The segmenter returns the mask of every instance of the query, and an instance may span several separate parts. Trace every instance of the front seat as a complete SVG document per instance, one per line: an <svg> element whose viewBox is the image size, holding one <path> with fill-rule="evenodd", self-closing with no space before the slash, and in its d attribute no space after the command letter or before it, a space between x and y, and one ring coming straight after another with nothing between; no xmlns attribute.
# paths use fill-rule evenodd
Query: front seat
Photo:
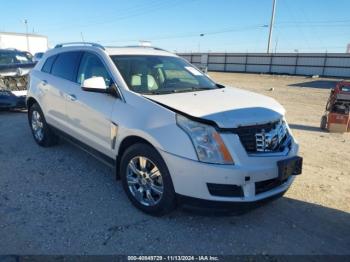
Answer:
<svg viewBox="0 0 350 262"><path fill-rule="evenodd" d="M158 85L153 75L149 74L148 69L148 68L145 64L139 63L134 66L131 78L131 85L135 91L144 92L146 92L158 89Z"/></svg>

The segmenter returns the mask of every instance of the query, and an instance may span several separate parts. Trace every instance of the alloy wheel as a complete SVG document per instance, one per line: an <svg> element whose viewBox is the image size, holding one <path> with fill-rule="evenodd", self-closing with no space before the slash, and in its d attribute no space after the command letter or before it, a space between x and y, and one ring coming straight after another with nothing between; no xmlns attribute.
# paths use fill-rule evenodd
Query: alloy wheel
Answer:
<svg viewBox="0 0 350 262"><path fill-rule="evenodd" d="M42 141L44 137L44 132L43 130L44 124L41 117L39 112L35 110L32 113L31 124L34 136L38 141Z"/></svg>
<svg viewBox="0 0 350 262"><path fill-rule="evenodd" d="M162 198L164 188L162 176L157 166L151 160L146 157L142 156L137 156L131 159L127 167L127 181L128 187L131 193L136 200L141 204L147 206L153 206L159 203Z"/></svg>

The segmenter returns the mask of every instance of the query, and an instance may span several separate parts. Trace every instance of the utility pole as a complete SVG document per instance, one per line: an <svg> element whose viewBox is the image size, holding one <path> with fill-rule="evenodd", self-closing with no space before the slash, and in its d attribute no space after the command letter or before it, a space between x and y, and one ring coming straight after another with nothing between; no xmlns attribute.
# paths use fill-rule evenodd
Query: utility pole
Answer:
<svg viewBox="0 0 350 262"><path fill-rule="evenodd" d="M269 30L268 44L267 49L267 53L269 53L272 51L270 50L271 46L272 37L274 22L275 17L276 1L278 0L273 0L273 5L271 18Z"/></svg>
<svg viewBox="0 0 350 262"><path fill-rule="evenodd" d="M30 51L29 48L29 43L28 28L28 20L27 19L23 19L25 20L23 21L25 25L26 29L26 35L27 49L28 53Z"/></svg>

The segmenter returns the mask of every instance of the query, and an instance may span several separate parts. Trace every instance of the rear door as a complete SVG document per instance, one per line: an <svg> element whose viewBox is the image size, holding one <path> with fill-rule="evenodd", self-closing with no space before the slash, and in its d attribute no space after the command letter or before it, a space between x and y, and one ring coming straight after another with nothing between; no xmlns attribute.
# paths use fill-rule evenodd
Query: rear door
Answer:
<svg viewBox="0 0 350 262"><path fill-rule="evenodd" d="M66 132L68 131L68 118L66 114L66 101L73 99L71 91L76 89L79 86L76 82L76 76L82 52L76 51L66 52L48 58L42 69L43 73L41 84L40 82L41 87L44 91L45 98L41 100L46 104L43 105L45 112L46 120L52 125Z"/></svg>
<svg viewBox="0 0 350 262"><path fill-rule="evenodd" d="M113 149L111 145L111 133L114 127L111 121L111 115L114 103L121 101L114 96L104 93L89 92L82 90L81 83L86 79L93 77L103 77L107 86L112 85L112 78L101 58L97 54L90 52L84 52L82 56L77 75L76 82L79 84L71 92L75 99L73 100L67 100L67 112L69 127L69 132L76 138L97 150L109 156L113 157Z"/></svg>

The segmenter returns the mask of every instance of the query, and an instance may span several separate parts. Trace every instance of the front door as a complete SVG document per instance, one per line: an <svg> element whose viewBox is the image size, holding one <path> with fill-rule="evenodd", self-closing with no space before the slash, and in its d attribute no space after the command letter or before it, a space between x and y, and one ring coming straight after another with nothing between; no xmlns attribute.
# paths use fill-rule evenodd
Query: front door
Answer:
<svg viewBox="0 0 350 262"><path fill-rule="evenodd" d="M81 84L86 79L93 77L104 77L107 86L111 85L112 83L111 77L101 59L96 54L88 52L85 52L82 57L77 76L76 85L73 91L71 89L71 97L67 101L66 108L69 126L71 130L71 134L76 138L108 156L113 156L113 150L111 144L111 132L113 132L113 125L111 121L111 115L113 106L116 102L117 98L109 94L84 91L81 88Z"/></svg>

